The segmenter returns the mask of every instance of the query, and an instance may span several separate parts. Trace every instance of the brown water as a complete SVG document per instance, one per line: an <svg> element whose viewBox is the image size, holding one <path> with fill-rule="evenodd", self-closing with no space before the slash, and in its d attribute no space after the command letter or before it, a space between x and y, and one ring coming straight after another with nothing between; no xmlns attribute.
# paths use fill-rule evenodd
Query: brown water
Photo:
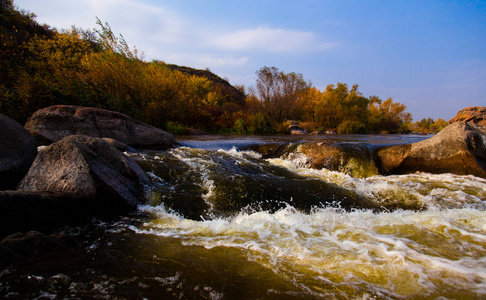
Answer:
<svg viewBox="0 0 486 300"><path fill-rule="evenodd" d="M181 140L188 146L164 152L150 152L129 154L144 167L156 185L147 194L150 204L140 207L137 214L109 222L93 221L81 227L65 229L82 242L88 258L79 265L54 269L42 269L36 272L8 269L0 272L0 296L14 298L35 298L162 299L167 298L190 299L480 299L486 297L486 180L472 176L418 174L356 178L342 172L309 169L305 157L297 153L293 156L265 159L255 152L237 150L251 143L275 141L260 138L220 140ZM337 142L361 143L369 146L407 142L406 137L367 137L363 140L337 140ZM386 208L380 210L355 207L343 207L340 191ZM257 204L237 209L230 214L219 209L220 201L239 203L253 199ZM203 202L202 214L184 218L184 207ZM308 210L296 209L296 200L313 201L322 196L322 203ZM263 188L249 186L249 182L259 185L255 178L266 183ZM340 194L331 199L324 199L329 191Z"/></svg>

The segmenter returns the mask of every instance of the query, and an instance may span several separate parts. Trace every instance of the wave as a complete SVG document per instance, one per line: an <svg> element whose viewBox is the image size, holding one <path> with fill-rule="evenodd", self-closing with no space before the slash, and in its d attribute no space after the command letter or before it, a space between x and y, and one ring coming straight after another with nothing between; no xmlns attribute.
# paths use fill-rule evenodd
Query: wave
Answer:
<svg viewBox="0 0 486 300"><path fill-rule="evenodd" d="M181 239L183 246L200 246L210 249L219 247L236 248L246 253L248 260L258 263L282 277L289 279L298 287L314 295L324 296L329 294L329 288L333 293L356 294L368 292L374 295L393 297L457 295L457 287L461 286L472 295L486 295L486 212L475 209L452 209L420 211L402 211L375 213L369 210L344 211L338 208L319 208L308 214L301 212L290 206L273 213L262 211L250 213L243 212L234 217L200 221L189 220L168 212L163 207L141 206L141 211L152 215L153 219L138 227L130 227L136 233Z"/></svg>

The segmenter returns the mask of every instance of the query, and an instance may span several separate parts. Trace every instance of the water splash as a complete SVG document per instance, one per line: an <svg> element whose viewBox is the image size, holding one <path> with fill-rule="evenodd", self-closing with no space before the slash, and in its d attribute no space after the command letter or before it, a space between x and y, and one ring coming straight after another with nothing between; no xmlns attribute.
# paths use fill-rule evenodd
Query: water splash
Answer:
<svg viewBox="0 0 486 300"><path fill-rule="evenodd" d="M485 295L486 279L486 212L473 209L452 209L420 212L404 211L377 214L368 210L364 211L345 212L335 208L320 208L309 214L300 213L291 206L273 213L263 211L250 214L242 213L232 218L203 221L194 221L176 217L160 208L145 206L141 210L154 215L154 221L147 222L140 228L131 228L138 233L167 237L178 237L185 246L202 246L208 249L223 247L236 248L245 252L249 260L256 262L293 282L296 286L322 296L333 290L337 293L352 294L363 292L390 297L433 296L455 293L465 295ZM459 292L456 286L463 286L468 288Z"/></svg>

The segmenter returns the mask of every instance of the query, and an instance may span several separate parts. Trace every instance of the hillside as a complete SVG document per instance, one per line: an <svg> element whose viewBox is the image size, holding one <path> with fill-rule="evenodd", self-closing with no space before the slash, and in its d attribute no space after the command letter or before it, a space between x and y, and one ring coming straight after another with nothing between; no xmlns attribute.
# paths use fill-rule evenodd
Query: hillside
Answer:
<svg viewBox="0 0 486 300"><path fill-rule="evenodd" d="M223 79L210 71L206 70L197 69L189 67L184 66L180 66L173 64L169 64L166 66L172 70L176 70L188 75L194 75L199 77L203 77L211 81L216 89L220 89L221 93L228 97L227 101L232 101L241 104L243 104L245 100L245 94L233 86L226 80Z"/></svg>

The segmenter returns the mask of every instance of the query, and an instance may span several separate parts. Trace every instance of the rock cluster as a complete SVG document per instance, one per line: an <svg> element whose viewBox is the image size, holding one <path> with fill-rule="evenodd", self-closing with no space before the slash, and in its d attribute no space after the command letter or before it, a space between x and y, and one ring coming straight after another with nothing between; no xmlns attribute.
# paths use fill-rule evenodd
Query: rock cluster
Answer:
<svg viewBox="0 0 486 300"><path fill-rule="evenodd" d="M140 166L121 152L132 148L166 149L172 147L176 144L172 135L122 114L100 109L58 105L39 110L28 121L25 128L7 117L0 115L0 238L19 231L48 230L94 216L111 216L132 211L145 200L145 188L150 184L150 180ZM37 149L36 140L39 145L46 145Z"/></svg>
<svg viewBox="0 0 486 300"><path fill-rule="evenodd" d="M451 173L459 175L471 175L486 178L486 127L466 122L457 122L448 126L435 136L421 142L404 145L378 147L372 151L364 145L354 145L317 142L304 142L295 144L283 143L275 143L251 146L246 150L252 150L262 154L263 158L290 157L299 153L305 155L307 165L312 168L319 169L324 168L349 174L355 177L366 177L379 174L387 175L392 174L405 174L418 172L439 173Z"/></svg>

